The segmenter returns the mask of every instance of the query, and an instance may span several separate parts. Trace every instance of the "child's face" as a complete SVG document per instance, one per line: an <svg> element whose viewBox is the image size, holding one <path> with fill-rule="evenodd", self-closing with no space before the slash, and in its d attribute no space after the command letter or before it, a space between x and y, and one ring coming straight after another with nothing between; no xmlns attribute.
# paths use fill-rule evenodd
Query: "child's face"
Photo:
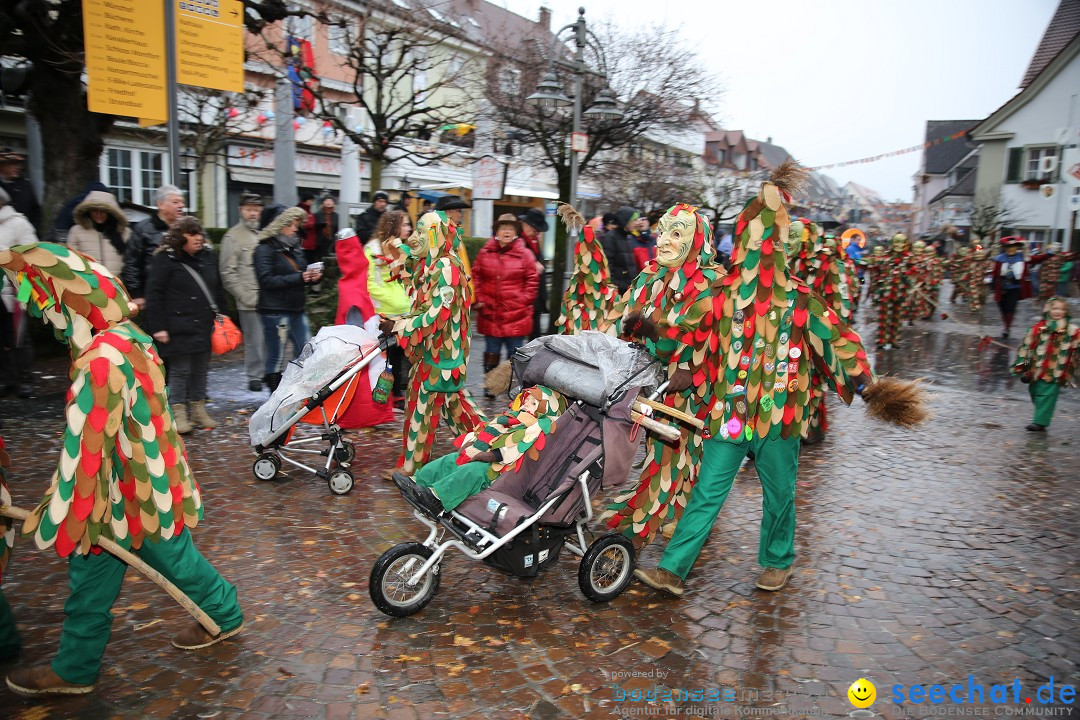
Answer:
<svg viewBox="0 0 1080 720"><path fill-rule="evenodd" d="M539 401L536 397L529 395L524 400L521 407L521 410L526 413L535 415L539 408Z"/></svg>
<svg viewBox="0 0 1080 720"><path fill-rule="evenodd" d="M1049 317L1053 320L1060 320L1065 317L1067 310L1066 302L1053 302L1049 309Z"/></svg>

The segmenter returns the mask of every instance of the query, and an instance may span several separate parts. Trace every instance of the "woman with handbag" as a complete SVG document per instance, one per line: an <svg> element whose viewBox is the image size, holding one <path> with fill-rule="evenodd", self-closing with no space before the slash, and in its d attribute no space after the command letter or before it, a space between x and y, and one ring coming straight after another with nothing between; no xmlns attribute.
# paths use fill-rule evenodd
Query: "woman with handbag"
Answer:
<svg viewBox="0 0 1080 720"><path fill-rule="evenodd" d="M150 264L146 290L146 328L155 340L159 353L167 364L167 380L170 402L178 432L185 434L197 426L213 429L217 424L206 412L208 367L216 318L224 302L216 257L208 245L201 224L194 217L186 216L177 220L166 233Z"/></svg>

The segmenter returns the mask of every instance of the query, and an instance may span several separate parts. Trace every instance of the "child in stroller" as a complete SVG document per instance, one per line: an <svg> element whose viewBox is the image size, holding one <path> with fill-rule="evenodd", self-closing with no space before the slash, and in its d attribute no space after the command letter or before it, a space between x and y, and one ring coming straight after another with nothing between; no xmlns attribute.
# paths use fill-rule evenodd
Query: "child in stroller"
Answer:
<svg viewBox="0 0 1080 720"><path fill-rule="evenodd" d="M625 483L639 438L635 430L639 391L655 389L663 375L644 350L598 333L588 333L598 337L581 343L581 337L551 336L532 342L515 355L515 373L523 384L536 383L522 394L520 408L496 419L463 445L464 456L495 462L468 462L458 465L461 452L439 459L417 474L416 482L401 473L393 476L406 500L416 508L414 516L430 529L426 541L401 543L382 554L372 570L368 591L377 608L392 616L408 616L425 607L439 587L441 558L452 546L467 556L519 577L532 577L555 564L563 546L582 558L578 571L579 588L592 601L606 602L620 594L629 582L634 568L634 547L622 533L609 533L589 544L583 531L593 516L592 497L605 486ZM595 343L623 352L621 371L613 372L612 357L596 352ZM572 357L544 346L568 341L579 346ZM555 419L563 395L570 406Z"/></svg>
<svg viewBox="0 0 1080 720"><path fill-rule="evenodd" d="M455 443L459 450L458 454L449 454L424 466L415 476L415 484L408 482L408 478L398 473L394 479L398 486L434 517L444 511L451 511L469 497L489 487L502 473L518 469L526 457L536 458L545 445L547 436L555 430L555 420L566 409L567 403L561 394L542 386L534 386L521 392L511 404L509 410L497 416L475 432L460 437Z"/></svg>

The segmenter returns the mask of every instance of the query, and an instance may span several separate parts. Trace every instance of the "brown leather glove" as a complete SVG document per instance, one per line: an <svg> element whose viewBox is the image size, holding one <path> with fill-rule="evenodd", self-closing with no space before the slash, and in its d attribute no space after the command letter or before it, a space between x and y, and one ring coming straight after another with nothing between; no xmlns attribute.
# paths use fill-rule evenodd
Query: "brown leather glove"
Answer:
<svg viewBox="0 0 1080 720"><path fill-rule="evenodd" d="M627 315L623 323L623 330L624 334L646 338L655 341L659 339L659 332L656 323L646 317L639 311L635 311Z"/></svg>
<svg viewBox="0 0 1080 720"><path fill-rule="evenodd" d="M394 329L395 321L388 318L383 318L379 323L379 329L382 334L386 336L394 335Z"/></svg>
<svg viewBox="0 0 1080 720"><path fill-rule="evenodd" d="M693 386L693 378L694 370L679 368L670 377L667 390L670 392L679 392Z"/></svg>

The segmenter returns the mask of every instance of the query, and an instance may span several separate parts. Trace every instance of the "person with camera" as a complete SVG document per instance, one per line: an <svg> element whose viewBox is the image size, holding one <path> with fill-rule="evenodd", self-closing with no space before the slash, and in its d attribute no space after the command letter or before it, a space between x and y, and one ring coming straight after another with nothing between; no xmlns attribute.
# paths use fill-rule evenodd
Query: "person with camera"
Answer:
<svg viewBox="0 0 1080 720"><path fill-rule="evenodd" d="M282 379L283 349L278 330L279 323L287 324L287 334L293 345L293 358L298 357L310 337L310 331L305 312L306 288L319 282L322 277L321 263L307 265L300 244L299 231L308 213L301 207L285 208L279 204L264 208L262 219L263 228L257 237L259 243L255 250L254 262L259 291L256 309L263 323L265 347L265 382L273 393Z"/></svg>

